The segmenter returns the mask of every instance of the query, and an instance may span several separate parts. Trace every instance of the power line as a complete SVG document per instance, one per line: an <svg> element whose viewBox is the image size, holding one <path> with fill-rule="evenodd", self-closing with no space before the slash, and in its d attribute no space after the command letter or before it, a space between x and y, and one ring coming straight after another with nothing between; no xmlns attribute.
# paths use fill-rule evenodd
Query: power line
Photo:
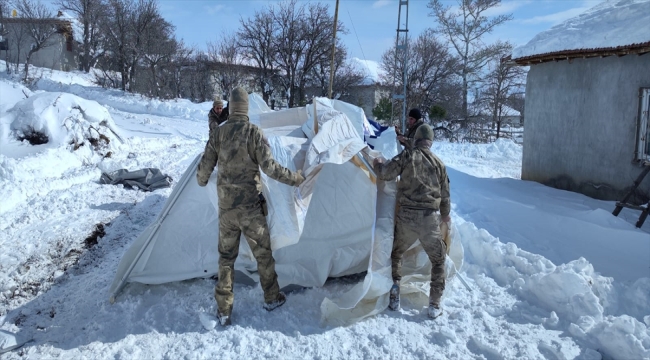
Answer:
<svg viewBox="0 0 650 360"><path fill-rule="evenodd" d="M364 66L367 68L369 76L373 77L372 76L372 72L370 68L367 64L367 60L356 31L356 29L352 20L349 10L347 11L350 19L350 22L352 26L359 45L361 51L364 58L363 61Z"/></svg>

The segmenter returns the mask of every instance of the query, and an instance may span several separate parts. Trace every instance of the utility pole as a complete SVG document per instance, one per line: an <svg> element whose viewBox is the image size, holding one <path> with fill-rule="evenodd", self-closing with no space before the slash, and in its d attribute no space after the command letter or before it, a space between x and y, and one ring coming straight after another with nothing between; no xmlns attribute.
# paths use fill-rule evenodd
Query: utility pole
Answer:
<svg viewBox="0 0 650 360"><path fill-rule="evenodd" d="M330 69L329 92L328 98L332 99L332 91L334 78L335 66L335 61L336 41L336 37L338 17L339 0L337 0L335 8L333 37L332 46L331 69Z"/></svg>
<svg viewBox="0 0 650 360"><path fill-rule="evenodd" d="M397 66L400 59L402 60L401 74L393 74L394 83L393 84L392 107L392 113L394 114L395 103L401 101L401 113L399 118L402 132L406 133L406 103L408 50L408 0L400 0L399 3L398 22L395 52L395 72L397 72ZM402 82L402 89L397 88L397 75L401 76ZM404 13L405 21L402 22L402 12L404 6Z"/></svg>

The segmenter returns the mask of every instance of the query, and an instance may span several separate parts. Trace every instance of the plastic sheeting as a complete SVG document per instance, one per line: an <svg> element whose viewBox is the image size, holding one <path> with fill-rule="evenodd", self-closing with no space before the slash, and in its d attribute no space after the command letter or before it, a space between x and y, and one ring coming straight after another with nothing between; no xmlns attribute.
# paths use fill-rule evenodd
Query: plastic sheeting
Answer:
<svg viewBox="0 0 650 360"><path fill-rule="evenodd" d="M0 330L0 354L19 348L30 340L22 339L18 339L16 334L4 330Z"/></svg>
<svg viewBox="0 0 650 360"><path fill-rule="evenodd" d="M324 128L311 139L288 136L270 136L269 140L276 160L292 170L303 169L307 179L299 190L262 176L263 191L270 206L268 219L280 285L322 286L328 277L361 272L366 270L371 246L374 218L375 187L365 171L348 161L365 146L355 127L341 112L325 123ZM142 233L123 257L110 290L112 301L127 282L154 284L215 275L218 269L218 256L216 242L218 238L218 201L216 193L216 171L211 178L207 187L201 188L196 184L195 175L200 156L197 157L174 189L157 220ZM274 112L251 111L251 119L259 123L262 128L280 124L281 127L299 127L295 123L300 112L292 109L287 111L293 121L284 120ZM239 258L235 265L236 269L255 278L256 264L246 242L242 240ZM307 120L303 109L302 123Z"/></svg>
<svg viewBox="0 0 650 360"><path fill-rule="evenodd" d="M134 188L140 189L144 191L153 191L158 189L170 187L173 179L169 176L162 173L159 169L153 168L146 168L132 171L121 169L106 173L102 173L100 180L100 184L112 184L110 185L122 184Z"/></svg>

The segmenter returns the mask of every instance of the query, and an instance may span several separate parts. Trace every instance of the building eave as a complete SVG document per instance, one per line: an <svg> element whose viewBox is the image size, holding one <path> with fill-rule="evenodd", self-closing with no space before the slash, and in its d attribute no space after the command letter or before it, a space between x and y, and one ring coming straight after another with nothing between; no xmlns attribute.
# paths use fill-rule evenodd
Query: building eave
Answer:
<svg viewBox="0 0 650 360"><path fill-rule="evenodd" d="M588 58L616 56L620 57L623 56L636 54L637 55L642 55L650 52L650 41L646 42L614 47L568 50L539 54L512 59L507 59L508 63L515 64L521 66L529 66L547 62L568 60L569 62L573 59L580 58Z"/></svg>

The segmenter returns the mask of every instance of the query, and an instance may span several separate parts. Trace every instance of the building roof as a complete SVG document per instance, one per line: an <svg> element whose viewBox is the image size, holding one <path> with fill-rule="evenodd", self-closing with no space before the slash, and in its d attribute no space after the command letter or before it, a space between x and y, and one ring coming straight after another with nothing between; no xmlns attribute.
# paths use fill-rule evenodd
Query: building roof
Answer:
<svg viewBox="0 0 650 360"><path fill-rule="evenodd" d="M606 0L581 14L538 34L525 45L515 48L510 58L519 65L529 65L542 62L578 58L615 55L642 54L650 52L650 0Z"/></svg>
<svg viewBox="0 0 650 360"><path fill-rule="evenodd" d="M66 19L54 18L19 18L7 17L3 18L1 22L7 24L25 24L29 23L36 24L50 24L57 27L60 32L72 35L73 31L72 26L72 22Z"/></svg>

